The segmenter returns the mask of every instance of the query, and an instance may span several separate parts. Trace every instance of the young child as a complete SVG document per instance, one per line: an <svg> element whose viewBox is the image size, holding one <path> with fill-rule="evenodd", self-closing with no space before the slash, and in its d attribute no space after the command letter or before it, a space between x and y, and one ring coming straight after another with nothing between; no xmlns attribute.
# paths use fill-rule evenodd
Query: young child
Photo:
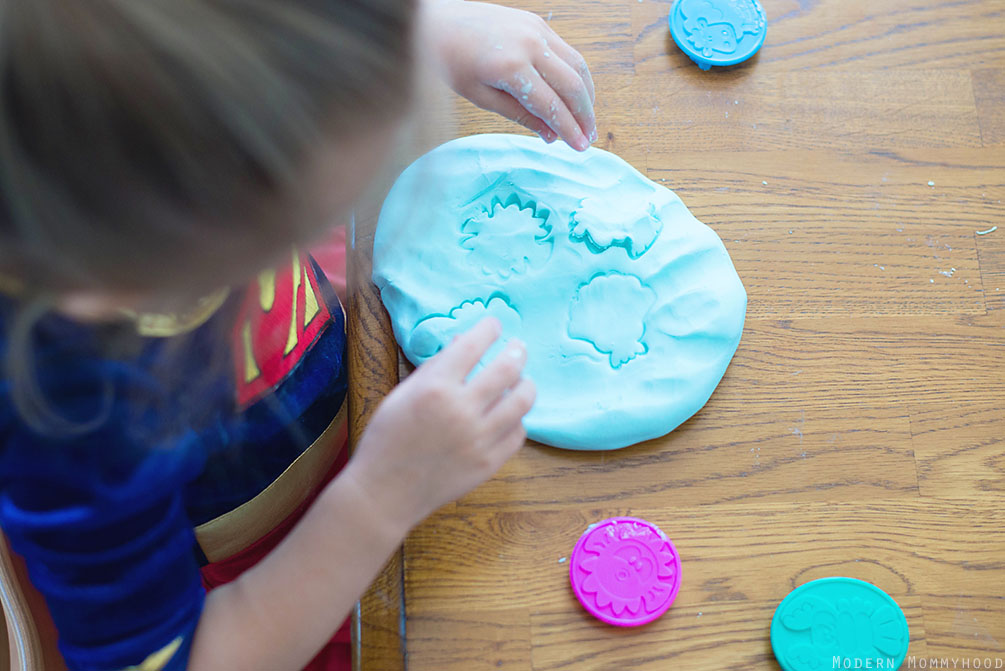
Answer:
<svg viewBox="0 0 1005 671"><path fill-rule="evenodd" d="M558 136L582 151L595 136L592 83L584 60L533 14L458 0L300 0L0 0L0 347L5 371L0 388L0 524L52 617L64 662L73 669L349 669L346 614L413 525L491 476L525 441L521 418L533 404L534 385L521 378L525 349L514 342L476 377L467 376L499 333L500 324L485 320L411 375L379 406L351 461L346 457L344 315L325 273L303 249L344 218L381 163L410 99L415 57L435 56L454 90L554 141Z"/></svg>

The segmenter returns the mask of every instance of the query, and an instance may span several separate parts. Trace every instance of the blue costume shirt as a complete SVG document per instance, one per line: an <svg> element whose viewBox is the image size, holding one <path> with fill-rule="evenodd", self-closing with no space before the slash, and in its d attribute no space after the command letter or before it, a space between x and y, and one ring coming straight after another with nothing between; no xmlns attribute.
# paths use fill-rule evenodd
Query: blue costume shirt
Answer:
<svg viewBox="0 0 1005 671"><path fill-rule="evenodd" d="M46 402L60 417L81 424L100 418L84 431L68 435L36 433L13 407L9 377L0 383L0 523L13 549L25 559L31 581L43 595L59 633L59 648L70 668L107 671L135 665L165 647L172 652L164 669L184 669L205 596L199 570L211 551L197 543L197 527L208 526L262 494L340 418L346 391L344 318L338 298L312 259L294 255L292 266L275 273L265 273L247 290L218 296L187 329L147 316L125 326L85 326L50 314L36 326L32 341L33 375ZM16 302L0 298L0 333L5 339ZM0 340L4 356L8 342Z"/></svg>

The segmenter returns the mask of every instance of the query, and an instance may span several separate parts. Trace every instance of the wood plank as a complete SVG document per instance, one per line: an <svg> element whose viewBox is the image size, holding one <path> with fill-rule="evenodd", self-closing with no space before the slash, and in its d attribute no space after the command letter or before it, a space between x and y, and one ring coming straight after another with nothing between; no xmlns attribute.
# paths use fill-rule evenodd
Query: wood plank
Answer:
<svg viewBox="0 0 1005 671"><path fill-rule="evenodd" d="M363 218L355 228L355 250L367 250L362 253L349 253L347 329L347 360L349 379L349 446L354 450L371 417L382 399L397 382L397 347L391 333L389 318L370 279L373 219ZM402 551L397 550L361 599L353 615L353 668L377 671L403 671L405 667L405 642L402 632L405 614Z"/></svg>
<svg viewBox="0 0 1005 671"><path fill-rule="evenodd" d="M745 602L719 601L696 606L675 605L672 611L655 623L638 630L613 630L596 621L584 622L588 615L567 611L546 611L532 617L535 644L533 652L533 671L609 671L613 669L629 669L641 671L663 671L667 669L686 669L690 671L720 671L724 669L779 669L770 646L770 624L777 602ZM921 599L910 595L900 602L911 629L909 654L925 654L926 646Z"/></svg>
<svg viewBox="0 0 1005 671"><path fill-rule="evenodd" d="M464 610L453 614L445 613L411 616L408 621L408 638L410 650L416 651L407 667L412 671L427 669L431 671L469 671L505 669L531 670L531 623L529 611L513 603L510 607L494 608L490 611ZM451 632L449 641L443 640L443 632Z"/></svg>
<svg viewBox="0 0 1005 671"><path fill-rule="evenodd" d="M896 598L911 594L937 594L946 589L980 594L988 571L1005 570L1003 512L996 502L917 499L852 502L808 501L796 505L786 502L638 507L614 499L589 508L516 511L444 510L416 529L406 545L410 613L434 613L478 607L492 594L536 611L548 609L568 591L566 562L562 562L588 524L613 515L638 515L659 524L677 546L683 561L682 603L761 600L778 601L800 583L828 575L851 575L875 583ZM765 570L765 561L778 570Z"/></svg>
<svg viewBox="0 0 1005 671"><path fill-rule="evenodd" d="M976 658L983 660L989 657L992 661L991 669L998 659L1005 659L1005 623L1003 597L999 591L987 594L972 593L966 594L928 595L924 597L924 615L927 637L927 652L930 657L942 658L946 657L967 658L972 661Z"/></svg>
<svg viewBox="0 0 1005 671"><path fill-rule="evenodd" d="M917 460L919 489L922 495L944 498L964 498L989 494L1000 500L1005 493L1005 410L1000 402L986 401L978 404L962 405L957 403L919 408L911 415L912 442Z"/></svg>
<svg viewBox="0 0 1005 671"><path fill-rule="evenodd" d="M993 68L976 70L972 72L973 85L976 107L983 145L990 146L1005 144L1005 68Z"/></svg>
<svg viewBox="0 0 1005 671"><path fill-rule="evenodd" d="M896 69L901 72L923 69L968 69L972 67L1002 67L1005 63L1005 11L1000 2L980 0L920 0L913 2L873 2L869 0L762 0L768 20L766 41L758 56L736 70L780 71L797 70L868 72ZM632 28L635 41L635 64L638 71L678 72L698 69L669 38L667 19L672 0L645 0L632 3Z"/></svg>
<svg viewBox="0 0 1005 671"><path fill-rule="evenodd" d="M613 452L576 452L534 445L527 448L473 494L458 501L456 511L495 510L531 511L541 509L594 509L612 501L634 508L744 502L860 501L873 497L914 497L918 494L909 419L901 408L862 408L852 416L846 409L778 407L750 410L738 417L734 410L708 408L666 437Z"/></svg>
<svg viewBox="0 0 1005 671"><path fill-rule="evenodd" d="M975 235L977 244L982 282L984 287L985 304L988 310L1005 310L1005 208L1001 208L999 199L999 216L993 220L998 229L993 232L982 235Z"/></svg>
<svg viewBox="0 0 1005 671"><path fill-rule="evenodd" d="M599 75L598 103L617 107L613 114L597 114L601 122L609 116L628 117L639 129L648 129L647 138L660 137L655 145L667 151L748 151L752 150L941 147L982 147L970 73L955 71L888 71L863 77L855 73L806 71L788 72L757 71L748 73L737 70L709 73L693 68L671 76L649 72L637 73L628 89L618 85L619 75Z"/></svg>
<svg viewBox="0 0 1005 671"><path fill-rule="evenodd" d="M628 1L614 2L607 0L581 0L575 3L555 2L551 0L525 0L505 4L536 13L547 21L554 31L587 59L593 73L614 72L632 72L634 68L633 59L633 42L631 32L631 6Z"/></svg>
<svg viewBox="0 0 1005 671"><path fill-rule="evenodd" d="M813 153L778 155L766 152L738 154L679 154L662 158L650 152L649 176L676 191L697 217L714 228L723 239L749 292L748 314L754 318L775 316L984 313L986 303L973 231L987 229L998 216L1000 206L992 197L1005 193L1005 169L998 169L1005 158L991 156L987 149L931 155L923 162L916 154L870 154L853 158L845 155Z"/></svg>
<svg viewBox="0 0 1005 671"><path fill-rule="evenodd" d="M748 321L742 343L726 376L707 407L744 414L758 405L773 407L867 409L906 403L933 402L964 405L1005 393L1005 378L1001 374L1005 349L1000 315L949 318L924 317L838 318L811 320Z"/></svg>
<svg viewBox="0 0 1005 671"><path fill-rule="evenodd" d="M419 619L457 612L485 612L486 603L520 604L531 612L534 668L663 669L671 659L677 668L747 668L768 666L767 634L772 610L791 589L812 579L833 575L859 577L883 588L905 609L912 632L911 654L924 655L928 616L941 624L946 618L975 617L986 634L984 647L941 633L940 651L992 650L1002 634L1001 597L994 592L980 605L947 599L946 594L984 594L989 576L1005 570L1003 516L999 505L915 499L906 501L771 503L639 508L614 499L595 509L512 512L444 511L417 529L407 544L410 617ZM582 612L568 589L568 553L587 523L620 514L635 514L657 522L673 538L684 561L683 587L670 615L642 629L626 631L601 625ZM413 641L412 660L426 659L425 650L444 646L454 630L447 626L428 628L422 643ZM503 662L500 668L525 668Z"/></svg>
<svg viewBox="0 0 1005 671"><path fill-rule="evenodd" d="M696 68L692 74L670 77L656 73L632 75L598 72L594 78L597 89L596 114L601 148L622 150L624 146L607 146L603 140L609 133L622 140L660 150L667 156L680 152L826 149L846 151L864 147L874 150L919 147L954 148L981 148L981 130L974 104L972 81L969 72L946 71L888 72L864 78L852 73L785 72L775 73L759 72L743 76L734 72L717 73L713 79ZM511 132L515 125L461 101L456 118L462 135L477 132Z"/></svg>

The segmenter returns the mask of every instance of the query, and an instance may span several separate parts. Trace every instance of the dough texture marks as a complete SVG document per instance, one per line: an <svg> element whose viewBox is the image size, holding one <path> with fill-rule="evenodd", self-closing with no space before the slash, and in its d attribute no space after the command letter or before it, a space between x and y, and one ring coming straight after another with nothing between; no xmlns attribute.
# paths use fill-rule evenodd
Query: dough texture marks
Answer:
<svg viewBox="0 0 1005 671"><path fill-rule="evenodd" d="M515 337L527 343L528 359L525 373L538 387L537 403L523 421L530 438L557 447L576 449L616 449L668 433L698 411L713 393L739 343L746 311L746 294L722 242L712 230L693 217L676 194L650 180L616 156L594 147L580 154L562 144L547 145L537 138L492 133L450 141L415 161L397 180L382 208L374 241L373 278L391 317L395 336L409 361L419 365L486 315L497 317L503 325L503 337L486 355L483 364L496 355L506 340Z"/></svg>

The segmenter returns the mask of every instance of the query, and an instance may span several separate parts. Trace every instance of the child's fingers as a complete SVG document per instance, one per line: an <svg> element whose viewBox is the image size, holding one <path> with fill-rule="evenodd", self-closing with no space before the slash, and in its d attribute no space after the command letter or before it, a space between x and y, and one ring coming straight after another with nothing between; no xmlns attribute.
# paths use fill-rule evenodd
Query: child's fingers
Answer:
<svg viewBox="0 0 1005 671"><path fill-rule="evenodd" d="M501 334L501 323L493 317L487 317L480 321L468 331L459 336L439 353L425 364L426 369L432 368L454 380L463 380L471 371Z"/></svg>
<svg viewBox="0 0 1005 671"><path fill-rule="evenodd" d="M561 98L562 102L575 118L583 134L590 139L595 139L596 127L593 106L589 92L581 76L575 72L571 66L562 59L558 58L539 58L535 64L541 76Z"/></svg>
<svg viewBox="0 0 1005 671"><path fill-rule="evenodd" d="M524 446L527 436L526 431L523 426L520 424L503 438L500 442L503 452L507 454L507 458L511 456Z"/></svg>
<svg viewBox="0 0 1005 671"><path fill-rule="evenodd" d="M540 75L533 67L521 73L516 75L513 80L520 86L515 86L509 82L502 82L503 89L519 101L527 111L541 119L556 133L571 146L581 152L589 147L589 143L576 120L558 94Z"/></svg>
<svg viewBox="0 0 1005 671"><path fill-rule="evenodd" d="M583 56L576 50L570 46L556 33L552 32L551 36L548 37L547 42L551 49L575 71L582 79L590 97L591 105L595 102L595 86L587 63Z"/></svg>
<svg viewBox="0 0 1005 671"><path fill-rule="evenodd" d="M536 388L533 382L528 378L524 378L515 386L490 409L486 418L487 428L492 434L502 436L510 432L515 425L520 425L522 418L532 409L536 396Z"/></svg>
<svg viewBox="0 0 1005 671"><path fill-rule="evenodd" d="M472 94L469 99L481 108L498 113L504 117L521 125L538 134L547 142L553 142L559 137L547 124L529 111L508 93L488 86L479 86Z"/></svg>
<svg viewBox="0 0 1005 671"><path fill-rule="evenodd" d="M518 383L526 361L526 347L519 340L511 340L500 354L496 357L468 383L468 391L487 408L497 403L504 392Z"/></svg>

